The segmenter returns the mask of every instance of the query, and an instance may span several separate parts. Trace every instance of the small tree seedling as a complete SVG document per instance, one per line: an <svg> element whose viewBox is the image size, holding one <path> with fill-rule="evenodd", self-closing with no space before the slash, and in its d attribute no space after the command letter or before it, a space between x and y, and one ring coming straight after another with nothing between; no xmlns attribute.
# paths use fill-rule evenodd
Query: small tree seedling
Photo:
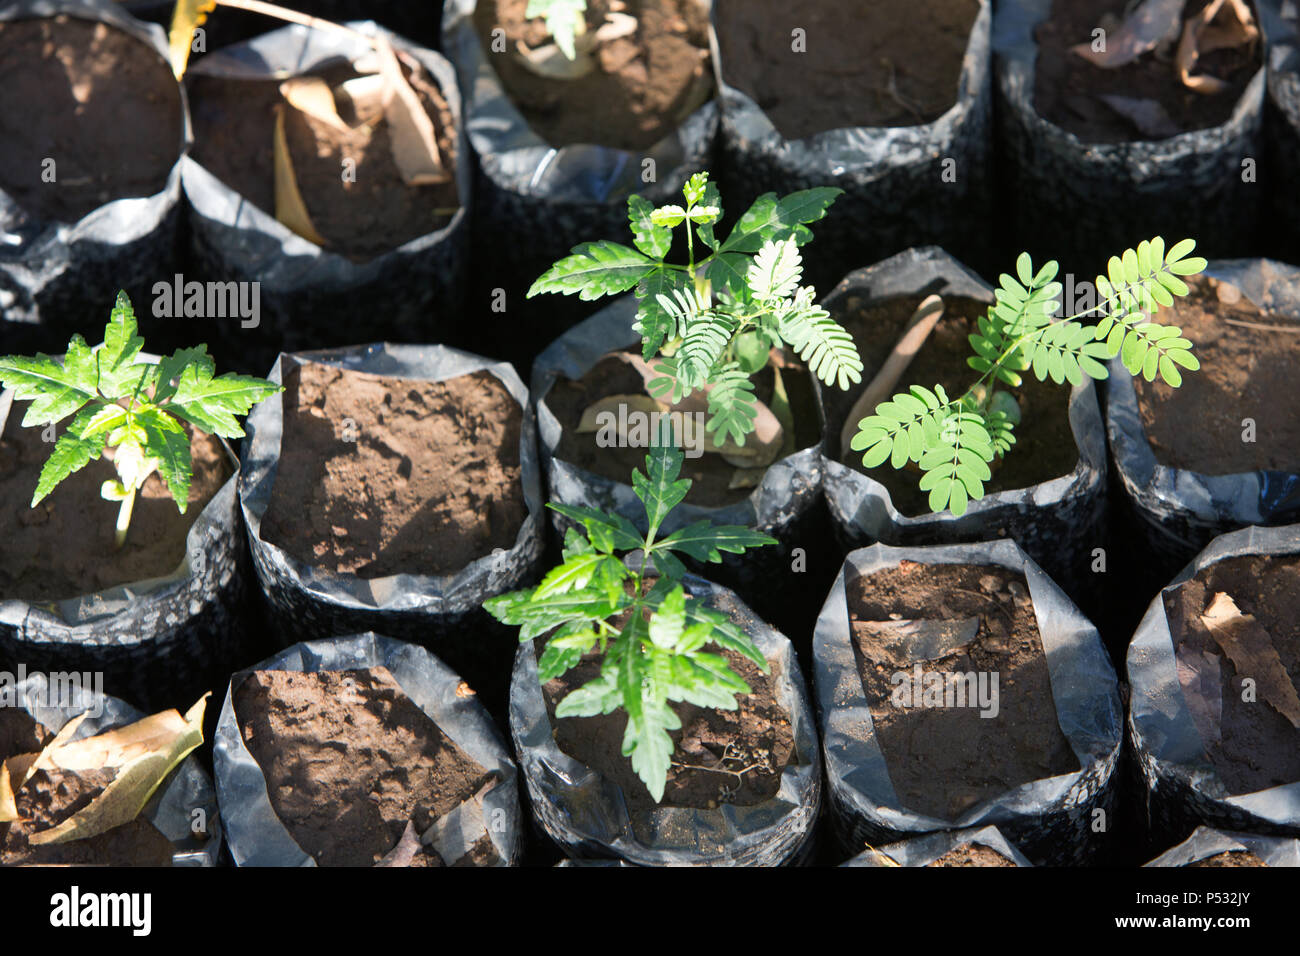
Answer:
<svg viewBox="0 0 1300 956"><path fill-rule="evenodd" d="M928 492L931 511L963 515L970 501L984 497L984 483L991 479L990 465L1011 450L1021 412L1015 397L995 386L1019 387L1022 372L1030 370L1038 380L1079 385L1085 376L1100 381L1110 375L1105 361L1118 356L1127 372L1152 381L1157 375L1172 388L1181 385L1181 369L1198 370L1199 361L1178 327L1152 321L1156 313L1190 291L1182 278L1197 275L1207 266L1203 258L1190 256L1196 242L1187 238L1167 251L1159 236L1108 260L1108 274L1095 279L1099 305L1066 318L1054 318L1062 288L1055 280L1059 266L1052 260L1036 271L1027 252L1018 257L1015 277L1002 273L994 302L969 338L974 354L967 363L981 375L966 391L954 399L938 383L931 388L915 385L876 406L873 414L860 420L850 448L863 454L863 465L869 469L888 461L897 470L914 464L923 473L918 487ZM1094 313L1101 315L1095 328L1077 320Z"/></svg>
<svg viewBox="0 0 1300 956"><path fill-rule="evenodd" d="M529 0L525 13L527 20L544 16L547 29L556 44L569 60L575 60L577 56L576 45L577 37L586 29L585 14L587 7L586 0Z"/></svg>
<svg viewBox="0 0 1300 956"><path fill-rule="evenodd" d="M519 627L522 644L551 633L537 666L542 684L563 675L595 650L603 657L599 676L569 693L557 706L558 718L590 716L624 710L628 719L622 751L657 803L663 797L673 746L669 732L682 726L669 701L734 711L737 696L751 690L722 656L703 650L709 644L741 654L767 673L769 664L747 635L722 613L687 595L682 581L686 571L677 552L701 561L721 562L723 552L739 554L750 548L777 543L769 537L741 526L713 525L704 519L660 538L659 532L669 514L685 497L692 481L678 478L684 455L673 443L670 429L664 426L646 458L646 474L634 469L631 483L646 512L647 532L641 535L628 519L587 508L552 503L548 506L581 525L585 533L572 526L566 534L562 564L550 571L537 587L488 599L483 606L502 623ZM641 562L626 562L619 553L638 552Z"/></svg>
<svg viewBox="0 0 1300 956"><path fill-rule="evenodd" d="M814 287L801 285L802 260L799 248L814 238L808 224L820 220L841 190L827 187L799 191L780 199L772 192L759 197L741 217L725 239L714 234L724 208L717 188L703 171L692 176L683 187L684 204L656 207L640 195L629 196L628 207L634 248L607 240L583 243L545 272L531 287L529 297L542 293L577 294L584 302L634 289L637 302L636 325L645 362L658 355L648 390L654 397L677 404L696 391L707 391L708 421L705 427L718 445L729 438L742 447L758 419L752 376L771 363L771 349L787 344L826 385L845 389L861 380L862 364L851 336L817 302ZM667 262L676 228L684 226L687 262Z"/></svg>
<svg viewBox="0 0 1300 956"><path fill-rule="evenodd" d="M48 426L74 416L58 438L40 474L31 503L33 508L65 478L110 452L117 479L103 482L101 496L119 503L115 543L120 549L126 538L137 493L149 476L157 470L182 515L186 511L192 472L190 440L182 421L203 432L234 439L245 435L234 416L244 415L260 400L282 391L282 387L259 378L233 374L215 375L215 366L204 345L180 350L155 364L138 360L144 344L126 292L119 292L101 345L91 348L80 335L74 335L62 359L45 355L0 357L0 387L12 389L16 398L30 401L22 423L24 427Z"/></svg>

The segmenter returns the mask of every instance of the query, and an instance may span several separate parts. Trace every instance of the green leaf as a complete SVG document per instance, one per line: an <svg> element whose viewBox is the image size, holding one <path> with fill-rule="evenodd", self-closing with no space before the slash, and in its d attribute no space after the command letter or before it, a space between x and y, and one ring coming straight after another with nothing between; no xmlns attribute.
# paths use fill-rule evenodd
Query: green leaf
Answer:
<svg viewBox="0 0 1300 956"><path fill-rule="evenodd" d="M675 336L677 319L676 313L671 307L676 295L684 295L693 290L689 279L684 272L676 270L658 269L641 280L635 289L638 307L634 328L642 338L642 356L647 362L660 350L666 340Z"/></svg>
<svg viewBox="0 0 1300 956"><path fill-rule="evenodd" d="M721 218L723 211L719 190L715 184L707 180L707 174L695 174L705 176L702 198L697 201L708 208L717 210L717 216L711 220L703 222L697 222L694 226L696 233L709 248L715 251L719 248L720 243L715 236L714 231L716 222Z"/></svg>
<svg viewBox="0 0 1300 956"><path fill-rule="evenodd" d="M175 390L164 408L206 432L229 438L241 438L245 434L234 417L246 415L253 405L282 391L282 387L260 378L229 373L214 377L209 363L188 366L179 376Z"/></svg>
<svg viewBox="0 0 1300 956"><path fill-rule="evenodd" d="M547 573L535 592L535 597L542 598L585 588L594 576L597 568L606 558L603 554L594 551L584 554L576 555Z"/></svg>
<svg viewBox="0 0 1300 956"><path fill-rule="evenodd" d="M746 276L748 286L755 299L762 302L788 298L795 293L802 275L802 262L798 247L793 238L765 242L751 261Z"/></svg>
<svg viewBox="0 0 1300 956"><path fill-rule="evenodd" d="M722 251L756 253L766 241L793 237L800 246L812 239L812 232L804 225L821 219L842 190L830 187L819 187L796 192L778 200L774 192L761 195L740 218L731 233L721 246Z"/></svg>
<svg viewBox="0 0 1300 956"><path fill-rule="evenodd" d="M667 255L671 247L672 237L671 229L654 223L652 217L654 210L653 204L642 196L635 194L628 196L628 214L636 248L650 258L661 260Z"/></svg>
<svg viewBox="0 0 1300 956"><path fill-rule="evenodd" d="M836 322L824 308L810 304L792 312L781 321L780 335L810 368L814 375L828 386L837 385L842 391L861 381L862 363L851 334Z"/></svg>
<svg viewBox="0 0 1300 956"><path fill-rule="evenodd" d="M756 401L753 382L736 363L728 363L714 371L711 377L712 385L708 395L708 402L710 417L706 425L706 431L714 434L715 441L721 445L729 435L738 445L743 445L746 436L754 430L757 417Z"/></svg>
<svg viewBox="0 0 1300 956"><path fill-rule="evenodd" d="M87 410L73 420L57 440L50 457L43 466L29 507L34 507L54 490L60 482L102 455L105 447L105 436L101 433L88 438L79 438L81 430L89 421L92 416L91 410Z"/></svg>
<svg viewBox="0 0 1300 956"><path fill-rule="evenodd" d="M190 439L184 428L173 418L157 408L151 407L136 414L135 419L143 430L146 439L144 449L147 456L156 460L158 470L179 510L183 514L187 509L192 470Z"/></svg>
<svg viewBox="0 0 1300 956"><path fill-rule="evenodd" d="M556 716L560 718L577 717L587 717L612 713L622 704L622 693L618 683L617 671L609 675L603 674L565 696L556 707Z"/></svg>
<svg viewBox="0 0 1300 956"><path fill-rule="evenodd" d="M704 519L676 531L656 543L656 549L670 549L682 552L699 561L718 563L722 562L722 552L740 554L749 549L778 543L774 538L743 526L715 525Z"/></svg>
<svg viewBox="0 0 1300 956"><path fill-rule="evenodd" d="M652 643L661 648L671 650L676 646L684 630L686 621L686 599L684 589L679 583L667 594L652 615L648 627L648 634Z"/></svg>
<svg viewBox="0 0 1300 956"><path fill-rule="evenodd" d="M31 402L21 423L27 427L56 423L78 411L87 402L99 397L95 385L96 378L92 354L80 335L73 337L62 361L40 352L33 358L22 356L7 356L0 358L0 386L13 390L15 398Z"/></svg>
<svg viewBox="0 0 1300 956"><path fill-rule="evenodd" d="M530 0L524 14L526 18L545 17L547 30L566 57L571 61L576 59L576 38L581 25L585 26L583 15L586 9L586 0Z"/></svg>
<svg viewBox="0 0 1300 956"><path fill-rule="evenodd" d="M533 283L527 294L529 298L542 293L577 294L582 301L591 301L607 295L627 291L635 286L660 265L635 249L610 241L602 240L597 242L587 242L574 247L571 255L557 262Z"/></svg>
<svg viewBox="0 0 1300 956"><path fill-rule="evenodd" d="M124 291L119 291L105 333L103 346L95 354L98 376L98 391L108 399L126 398L141 389L141 380L151 372L148 367L135 364L144 344L143 338L137 334L137 322L129 299Z"/></svg>
<svg viewBox="0 0 1300 956"><path fill-rule="evenodd" d="M616 550L630 551L642 548L645 541L632 523L619 514L610 515L584 506L575 506L549 501L547 507L583 525L597 550L608 555Z"/></svg>
<svg viewBox="0 0 1300 956"><path fill-rule="evenodd" d="M646 459L646 475L634 469L632 479L634 492L644 505L651 535L655 533L668 513L682 501L691 486L691 481L687 479L677 480L684 457L681 450L672 444L670 431L661 428L661 435L653 441Z"/></svg>
<svg viewBox="0 0 1300 956"><path fill-rule="evenodd" d="M734 350L740 369L748 375L752 375L766 366L769 359L770 348L766 340L756 331L751 330L737 336L734 340Z"/></svg>

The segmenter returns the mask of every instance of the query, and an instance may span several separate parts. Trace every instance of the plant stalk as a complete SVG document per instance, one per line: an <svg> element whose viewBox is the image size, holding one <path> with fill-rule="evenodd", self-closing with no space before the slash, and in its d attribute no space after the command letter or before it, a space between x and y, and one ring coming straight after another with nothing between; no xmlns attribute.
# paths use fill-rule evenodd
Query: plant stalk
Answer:
<svg viewBox="0 0 1300 956"><path fill-rule="evenodd" d="M136 489L132 487L127 489L125 496L121 499L115 530L115 550L120 550L125 542L131 520L136 493Z"/></svg>

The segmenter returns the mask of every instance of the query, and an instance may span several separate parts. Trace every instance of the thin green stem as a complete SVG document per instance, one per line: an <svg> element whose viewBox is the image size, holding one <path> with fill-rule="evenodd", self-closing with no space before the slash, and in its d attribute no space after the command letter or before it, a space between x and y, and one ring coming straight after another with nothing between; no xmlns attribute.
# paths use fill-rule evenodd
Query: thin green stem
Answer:
<svg viewBox="0 0 1300 956"><path fill-rule="evenodd" d="M136 493L135 487L126 488L126 493L120 503L115 532L115 549L121 549L125 542L131 520Z"/></svg>

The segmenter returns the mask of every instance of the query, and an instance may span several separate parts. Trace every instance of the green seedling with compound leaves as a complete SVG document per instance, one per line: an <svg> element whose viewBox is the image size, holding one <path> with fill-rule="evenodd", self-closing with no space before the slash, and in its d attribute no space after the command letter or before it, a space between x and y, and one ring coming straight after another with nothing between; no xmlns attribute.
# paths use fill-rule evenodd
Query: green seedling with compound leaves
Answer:
<svg viewBox="0 0 1300 956"><path fill-rule="evenodd" d="M190 438L181 422L186 422L203 432L234 439L245 435L234 416L246 415L254 404L283 390L280 386L256 377L231 374L215 375L215 366L204 345L183 349L154 363L138 360L144 345L126 292L119 292L101 345L91 348L79 334L72 338L62 359L48 355L0 357L0 387L12 389L16 398L30 401L22 423L26 427L51 426L73 416L57 440L40 474L31 503L33 508L63 480L111 451L117 479L103 482L101 496L119 503L115 542L120 549L126 538L137 493L150 475L157 471L181 513L186 511L192 472Z"/></svg>
<svg viewBox="0 0 1300 956"><path fill-rule="evenodd" d="M751 690L721 655L703 650L708 644L740 654L768 673L767 661L748 636L721 612L688 595L682 582L686 571L678 553L700 561L721 562L723 552L739 554L751 548L776 543L772 538L744 527L713 525L705 519L660 537L665 518L686 496L692 481L678 478L684 456L665 425L647 454L645 475L634 469L632 487L646 509L647 531L642 535L628 519L587 508L552 503L547 505L582 526L566 532L562 564L547 573L539 586L488 599L483 606L502 623L519 627L521 643L551 634L537 665L542 684L566 673L587 654L597 651L602 655L600 675L566 695L555 710L559 718L610 714L622 708L628 716L622 751L657 803L663 796L674 747L669 733L682 725L668 703L681 702L727 710L737 709L736 695ZM641 562L626 562L620 554L639 552Z"/></svg>
<svg viewBox="0 0 1300 956"><path fill-rule="evenodd" d="M980 499L991 476L990 464L1011 450L1020 410L1013 396L997 390L996 385L1020 386L1022 372L1031 371L1038 380L1079 385L1085 377L1100 380L1109 377L1106 361L1118 356L1128 373L1153 381L1157 375L1172 388L1182 384L1181 369L1198 370L1199 361L1178 327L1154 322L1153 316L1190 291L1183 279L1204 271L1206 260L1190 256L1196 242L1187 238L1166 251L1164 240L1157 237L1110 259L1106 275L1095 279L1099 305L1066 318L1054 318L1062 291L1055 260L1036 270L1027 252L1018 257L1015 276L1003 274L992 305L969 338L974 354L967 363L981 375L962 395L951 399L940 384L931 388L915 385L876 406L874 413L860 421L850 448L863 453L863 465L871 469L887 461L897 470L914 464L923 473L918 487L928 492L931 511L963 515L970 501ZM1078 321L1096 312L1101 317L1095 328Z"/></svg>
<svg viewBox="0 0 1300 956"><path fill-rule="evenodd" d="M544 17L547 29L560 49L569 60L577 59L576 42L578 35L585 30L586 0L529 0L524 16L529 19Z"/></svg>
<svg viewBox="0 0 1300 956"><path fill-rule="evenodd" d="M637 302L636 326L645 362L658 355L648 390L653 397L676 404L697 390L707 390L708 430L718 444L729 437L742 447L758 416L752 376L769 363L772 348L787 344L826 385L845 389L861 380L862 364L851 336L815 302L815 289L799 285L802 274L800 247L814 238L807 224L820 220L841 190L830 187L803 190L779 199L773 192L757 198L724 239L715 235L715 226L724 213L719 192L706 173L695 173L682 188L685 204L656 207L639 194L628 197L628 209L634 247L605 240L580 244L543 274L530 288L529 297L542 293L577 294L584 302L634 289ZM666 262L675 232L684 227L687 262Z"/></svg>

